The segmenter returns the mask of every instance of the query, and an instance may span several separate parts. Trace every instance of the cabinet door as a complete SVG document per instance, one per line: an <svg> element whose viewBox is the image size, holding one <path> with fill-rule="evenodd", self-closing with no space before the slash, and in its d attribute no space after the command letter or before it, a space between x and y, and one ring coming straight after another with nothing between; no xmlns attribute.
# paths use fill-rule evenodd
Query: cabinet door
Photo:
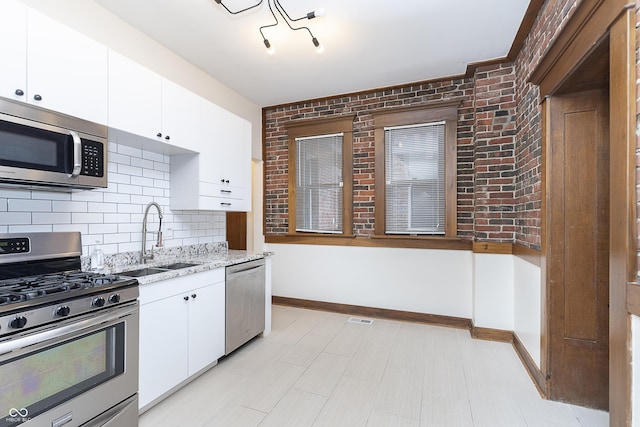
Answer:
<svg viewBox="0 0 640 427"><path fill-rule="evenodd" d="M194 290L190 293L189 312L189 376L194 374L224 355L225 343L225 282L220 282Z"/></svg>
<svg viewBox="0 0 640 427"><path fill-rule="evenodd" d="M187 378L188 374L187 358L188 332L188 302L180 295L141 305L140 310L139 387L139 406L142 408Z"/></svg>
<svg viewBox="0 0 640 427"><path fill-rule="evenodd" d="M197 151L199 146L198 139L200 131L201 98L195 94L172 82L166 79L162 79L162 121L163 135L162 140L167 143L179 147Z"/></svg>
<svg viewBox="0 0 640 427"><path fill-rule="evenodd" d="M251 154L250 150L251 138L251 123L230 113L227 113L226 122L227 131L225 137L225 144L228 147L226 151L228 158L225 174L231 186L244 189L250 186L251 164Z"/></svg>
<svg viewBox="0 0 640 427"><path fill-rule="evenodd" d="M102 124L107 124L108 51L106 47L30 8L27 13L27 80L28 84L27 101L43 107Z"/></svg>
<svg viewBox="0 0 640 427"><path fill-rule="evenodd" d="M27 7L23 4L14 0L2 0L0 3L0 55L3 59L2 67L0 67L0 96L22 101L26 101L26 97L27 87L26 83L27 45L26 33L27 29ZM21 91L23 95L15 94Z"/></svg>
<svg viewBox="0 0 640 427"><path fill-rule="evenodd" d="M109 86L108 90L109 94L108 105L109 114L108 121L111 127L149 138L156 138L158 133L162 133L161 109L162 95L161 76L116 52L109 50Z"/></svg>

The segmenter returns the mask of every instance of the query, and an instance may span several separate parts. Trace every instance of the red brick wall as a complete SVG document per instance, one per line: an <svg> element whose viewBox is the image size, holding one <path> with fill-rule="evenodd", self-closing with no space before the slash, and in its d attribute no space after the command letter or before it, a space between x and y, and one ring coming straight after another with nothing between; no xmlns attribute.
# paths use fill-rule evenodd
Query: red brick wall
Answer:
<svg viewBox="0 0 640 427"><path fill-rule="evenodd" d="M265 235L288 233L288 219L287 136L283 126L290 121L337 115L355 115L354 128L353 166L354 180L354 234L358 236L373 235L374 221L374 139L372 112L410 105L423 105L444 100L459 100L457 144L457 205L458 235L467 239L516 242L534 248L540 248L541 237L541 132L538 88L526 82L529 76L580 0L548 0L543 6L523 47L514 63L478 68L472 78L448 79L361 94L346 95L265 110Z"/></svg>

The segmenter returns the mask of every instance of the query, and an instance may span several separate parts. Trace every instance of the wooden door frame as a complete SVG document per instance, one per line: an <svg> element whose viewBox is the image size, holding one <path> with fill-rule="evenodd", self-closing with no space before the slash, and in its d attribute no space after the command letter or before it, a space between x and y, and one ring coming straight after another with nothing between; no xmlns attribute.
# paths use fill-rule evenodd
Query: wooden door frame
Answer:
<svg viewBox="0 0 640 427"><path fill-rule="evenodd" d="M631 393L630 313L640 315L640 287L637 283L636 238L636 174L635 151L636 93L635 52L636 46L634 4L623 0L583 0L531 75L530 82L539 86L541 99L553 95L589 55L598 44L608 36L610 40L610 154L611 158L610 187L610 265L609 284L610 288L609 343L610 347L609 398L610 425L631 425L632 414ZM548 288L547 275L548 214L546 208L547 195L550 190L546 166L546 154L548 147L549 106L547 102L542 102L542 229L541 269L542 273L542 305L541 370L544 375L548 374L548 362L549 334L547 322ZM541 384L542 391L546 392L546 384Z"/></svg>

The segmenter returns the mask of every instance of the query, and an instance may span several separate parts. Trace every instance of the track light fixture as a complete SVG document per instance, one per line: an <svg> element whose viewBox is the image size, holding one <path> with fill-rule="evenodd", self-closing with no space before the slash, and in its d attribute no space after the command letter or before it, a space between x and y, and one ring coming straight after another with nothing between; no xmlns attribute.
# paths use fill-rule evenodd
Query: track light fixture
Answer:
<svg viewBox="0 0 640 427"><path fill-rule="evenodd" d="M259 27L259 31L263 39L263 41L268 53L272 54L274 50L270 42L266 37L263 30L270 27L274 27L279 24L279 20L277 14L280 16L290 29L295 31L302 30L306 30L309 34L317 52L320 53L323 51L323 47L307 26L294 27L291 23L307 19L315 19L313 18L324 16L325 12L324 8L320 8L314 11L309 12L304 16L297 18L291 18L287 12L280 3L280 0L266 0L271 14L274 20L274 23ZM218 4L222 6L226 11L232 15L236 15L253 9L261 5L264 0L260 0L255 4L246 8L236 11L231 10L220 0L213 0Z"/></svg>

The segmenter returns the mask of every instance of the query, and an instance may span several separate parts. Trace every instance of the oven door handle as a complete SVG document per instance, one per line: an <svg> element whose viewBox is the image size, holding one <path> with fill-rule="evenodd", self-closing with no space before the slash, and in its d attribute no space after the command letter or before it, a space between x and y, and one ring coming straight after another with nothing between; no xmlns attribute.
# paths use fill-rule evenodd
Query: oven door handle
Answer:
<svg viewBox="0 0 640 427"><path fill-rule="evenodd" d="M29 333L27 330L24 336L11 337L6 341L0 343L0 357L10 353L20 351L24 349L36 346L43 347L51 344L51 341L57 342L62 341L72 336L77 335L97 329L111 323L115 323L124 317L131 315L138 312L138 304L136 300L136 305L124 306L116 310L111 310L107 313L84 317L72 323L64 325L54 324L49 326L46 330L37 331Z"/></svg>

